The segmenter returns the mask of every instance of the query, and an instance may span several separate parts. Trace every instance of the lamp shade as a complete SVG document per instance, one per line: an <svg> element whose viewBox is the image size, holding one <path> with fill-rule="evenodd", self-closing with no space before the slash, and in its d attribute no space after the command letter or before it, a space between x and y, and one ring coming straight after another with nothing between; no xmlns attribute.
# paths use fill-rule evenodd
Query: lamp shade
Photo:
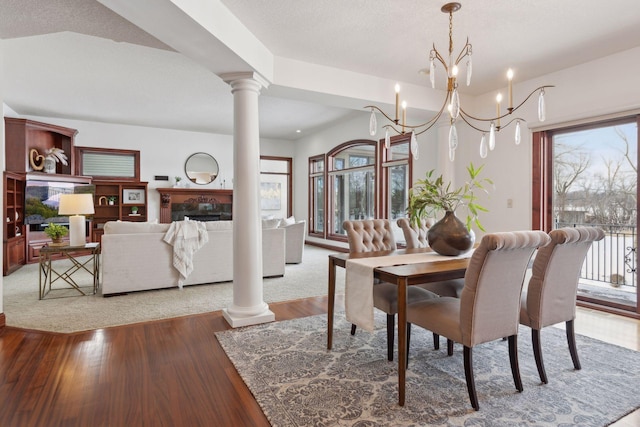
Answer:
<svg viewBox="0 0 640 427"><path fill-rule="evenodd" d="M59 201L59 208L58 213L61 215L81 215L94 214L94 209L93 196L90 194L61 194Z"/></svg>

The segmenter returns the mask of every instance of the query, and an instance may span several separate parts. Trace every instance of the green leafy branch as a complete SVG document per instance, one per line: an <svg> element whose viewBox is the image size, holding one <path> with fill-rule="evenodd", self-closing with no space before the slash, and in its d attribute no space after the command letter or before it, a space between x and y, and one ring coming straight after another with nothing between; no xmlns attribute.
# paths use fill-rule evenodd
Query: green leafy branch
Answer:
<svg viewBox="0 0 640 427"><path fill-rule="evenodd" d="M478 178L485 165L475 168L471 162L467 169L470 178L463 186L452 190L450 182L445 185L442 175L434 178L434 170L428 171L424 179L418 180L410 191L408 212L412 224L421 225L422 218L433 217L440 211L448 211L455 212L459 207L463 206L467 207L466 227L470 230L473 223L482 231L486 231L479 221L479 212L488 212L488 210L479 204L476 191L481 191L488 194L487 185L494 185L489 178Z"/></svg>

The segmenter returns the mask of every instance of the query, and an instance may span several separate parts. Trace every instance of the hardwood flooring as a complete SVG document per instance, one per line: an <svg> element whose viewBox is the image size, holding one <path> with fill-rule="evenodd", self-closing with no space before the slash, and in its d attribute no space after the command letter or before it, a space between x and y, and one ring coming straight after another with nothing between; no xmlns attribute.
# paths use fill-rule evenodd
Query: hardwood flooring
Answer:
<svg viewBox="0 0 640 427"><path fill-rule="evenodd" d="M6 327L0 332L0 426L111 426L269 426L255 400L217 342L213 332L230 329L219 312L71 334L46 333ZM579 309L575 332L640 351L640 321L585 309ZM326 313L326 298L318 297L269 305L278 321ZM640 410L617 422L614 426L640 426Z"/></svg>

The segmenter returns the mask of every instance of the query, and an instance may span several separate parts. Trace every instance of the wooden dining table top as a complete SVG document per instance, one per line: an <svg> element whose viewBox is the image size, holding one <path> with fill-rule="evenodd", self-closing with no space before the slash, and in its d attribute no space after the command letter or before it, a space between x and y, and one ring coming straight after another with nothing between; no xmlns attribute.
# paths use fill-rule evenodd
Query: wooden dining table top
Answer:
<svg viewBox="0 0 640 427"><path fill-rule="evenodd" d="M470 257L446 259L436 259L425 256L425 262L402 264L401 255L408 254L432 253L431 248L421 248L357 253L338 253L329 255L328 300L327 349L332 349L336 279L336 267L346 268L347 261L377 257L390 257L399 258L398 263L390 266L373 268L374 277L397 286L398 296L397 304L398 308L398 402L400 406L404 406L405 400L407 339L406 313L407 295L408 286L440 281L463 278L469 263Z"/></svg>

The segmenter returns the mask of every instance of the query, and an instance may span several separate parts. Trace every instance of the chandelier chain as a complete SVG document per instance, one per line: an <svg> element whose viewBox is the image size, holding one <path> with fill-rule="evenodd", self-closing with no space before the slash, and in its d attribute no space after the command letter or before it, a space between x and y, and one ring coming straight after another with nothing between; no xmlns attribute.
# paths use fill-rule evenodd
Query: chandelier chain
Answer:
<svg viewBox="0 0 640 427"><path fill-rule="evenodd" d="M452 35L453 29L453 12L450 12L449 15L449 56L451 56L453 52L453 39Z"/></svg>

